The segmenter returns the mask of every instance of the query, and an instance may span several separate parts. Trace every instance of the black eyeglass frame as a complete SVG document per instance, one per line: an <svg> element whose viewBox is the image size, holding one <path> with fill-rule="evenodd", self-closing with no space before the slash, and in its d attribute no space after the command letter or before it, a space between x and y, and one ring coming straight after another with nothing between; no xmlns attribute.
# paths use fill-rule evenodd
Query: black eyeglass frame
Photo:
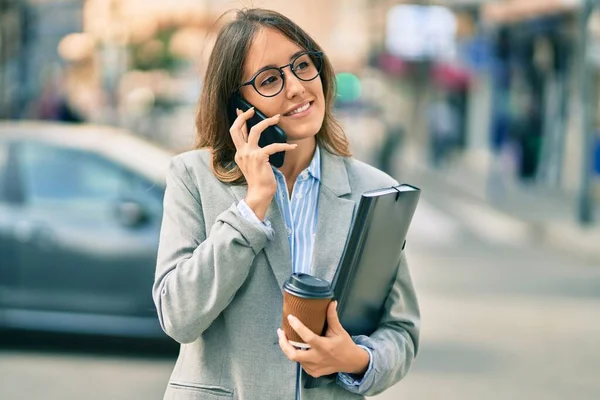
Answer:
<svg viewBox="0 0 600 400"><path fill-rule="evenodd" d="M251 85L258 94L264 97L270 98L276 96L282 92L285 86L285 75L283 69L289 67L295 77L302 81L307 82L314 80L319 76L322 70L323 62L322 63L323 52L319 51L306 51L299 54L288 64L278 67L266 67L260 70L248 81L242 84L236 89L235 93L239 93L240 89L245 86ZM278 70L282 79L282 83L281 87L277 93L268 96L261 93L256 87L255 82L259 75L270 69L274 69ZM315 60L314 56L320 61L318 64L317 73L312 79L303 79L296 74L292 67L297 60L304 55L308 55Z"/></svg>

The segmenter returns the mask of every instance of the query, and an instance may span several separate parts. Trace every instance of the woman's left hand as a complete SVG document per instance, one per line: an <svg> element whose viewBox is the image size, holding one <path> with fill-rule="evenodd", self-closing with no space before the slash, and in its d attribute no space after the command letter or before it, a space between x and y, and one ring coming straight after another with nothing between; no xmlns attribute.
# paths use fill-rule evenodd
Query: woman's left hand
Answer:
<svg viewBox="0 0 600 400"><path fill-rule="evenodd" d="M325 336L320 336L314 333L295 317L289 316L289 323L307 345L311 345L309 350L299 350L290 344L283 331L278 328L279 345L289 360L299 362L307 373L315 378L339 372L355 374L363 374L367 369L370 361L368 352L355 344L349 334L345 331L340 322L336 310L337 302L333 302L328 306L327 317L328 328Z"/></svg>

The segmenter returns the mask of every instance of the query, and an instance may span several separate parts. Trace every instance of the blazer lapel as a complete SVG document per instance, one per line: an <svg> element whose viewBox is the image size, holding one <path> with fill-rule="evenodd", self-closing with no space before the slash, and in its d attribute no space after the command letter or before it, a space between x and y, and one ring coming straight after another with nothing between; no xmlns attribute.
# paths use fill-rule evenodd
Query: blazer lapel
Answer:
<svg viewBox="0 0 600 400"><path fill-rule="evenodd" d="M264 249L266 255L269 263L272 269L280 289L283 290L283 285L292 272L292 265L289 244L285 224L276 200L274 197L267 212L266 217L269 220L274 231L274 239L268 242ZM231 188L238 202L246 197L247 185L238 185Z"/></svg>
<svg viewBox="0 0 600 400"><path fill-rule="evenodd" d="M313 251L311 267L311 274L331 282L335 274L342 255L352 222L355 205L355 201L343 198L351 193L351 189L345 164L342 157L336 156L321 148L321 185L318 203L318 218L315 242Z"/></svg>
<svg viewBox="0 0 600 400"><path fill-rule="evenodd" d="M274 197L270 206L266 216L271 223L274 233L274 238L265 246L264 250L277 281L279 287L283 292L283 284L290 276L293 270L289 244L286 228L283 218L278 206L277 202Z"/></svg>

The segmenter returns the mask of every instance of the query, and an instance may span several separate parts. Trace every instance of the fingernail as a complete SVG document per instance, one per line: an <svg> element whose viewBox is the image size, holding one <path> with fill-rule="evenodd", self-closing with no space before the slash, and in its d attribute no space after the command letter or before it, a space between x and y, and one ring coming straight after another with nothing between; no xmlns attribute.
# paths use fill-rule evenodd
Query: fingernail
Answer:
<svg viewBox="0 0 600 400"><path fill-rule="evenodd" d="M338 301L335 301L334 307L334 311L335 309L337 312Z"/></svg>
<svg viewBox="0 0 600 400"><path fill-rule="evenodd" d="M291 324L295 324L296 320L296 319L293 315L289 314L287 318L290 323Z"/></svg>
<svg viewBox="0 0 600 400"><path fill-rule="evenodd" d="M273 117L275 118L280 118L281 116L281 114L278 114Z"/></svg>

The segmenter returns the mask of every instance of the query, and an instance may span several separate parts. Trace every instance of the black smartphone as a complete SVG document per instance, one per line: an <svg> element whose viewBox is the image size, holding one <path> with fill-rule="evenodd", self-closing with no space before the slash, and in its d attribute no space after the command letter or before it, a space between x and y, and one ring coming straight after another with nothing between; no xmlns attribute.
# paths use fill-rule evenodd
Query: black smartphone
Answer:
<svg viewBox="0 0 600 400"><path fill-rule="evenodd" d="M258 143L261 148L274 143L287 143L287 135L278 125L271 125L264 130L261 135ZM237 117L236 108L244 112L251 108L253 106L240 96L238 94L234 94L230 102L228 111L230 124L231 126ZM254 115L247 121L247 125L248 133L253 126L267 118L262 112L255 107ZM274 166L278 168L284 164L285 152L279 152L269 156L269 162Z"/></svg>

